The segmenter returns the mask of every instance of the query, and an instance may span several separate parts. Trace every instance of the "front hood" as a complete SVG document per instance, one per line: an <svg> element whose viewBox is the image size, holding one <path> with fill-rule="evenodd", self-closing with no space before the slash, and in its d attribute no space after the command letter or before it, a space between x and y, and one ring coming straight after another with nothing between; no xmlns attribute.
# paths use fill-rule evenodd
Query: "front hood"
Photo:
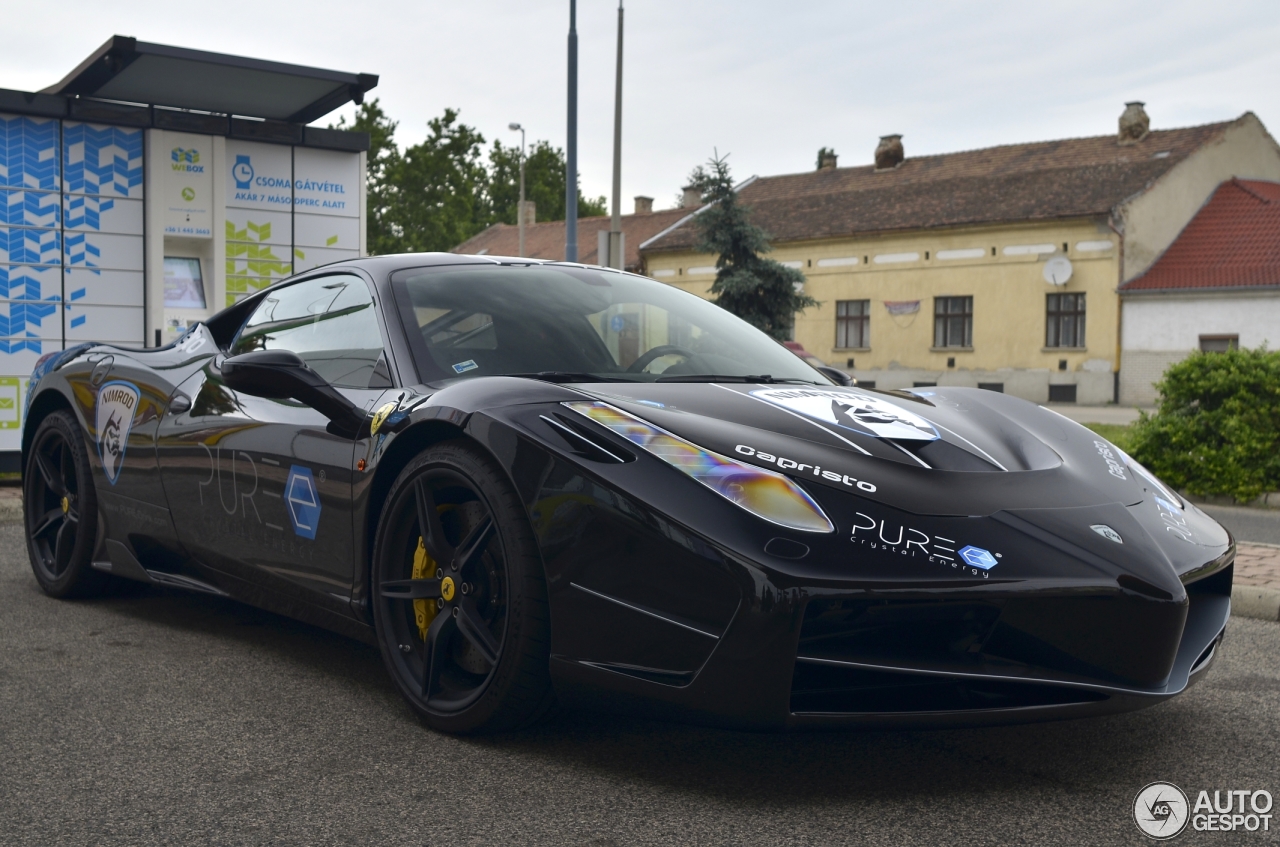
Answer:
<svg viewBox="0 0 1280 847"><path fill-rule="evenodd" d="M611 384L574 387L706 448L748 463L781 471L803 483L833 488L920 515L982 516L1005 510L1083 507L1117 503L1130 508L1153 500L1158 491L1131 469L1122 453L1088 429L1042 407L1008 395L976 389L945 387L911 393L822 386L684 383Z"/></svg>

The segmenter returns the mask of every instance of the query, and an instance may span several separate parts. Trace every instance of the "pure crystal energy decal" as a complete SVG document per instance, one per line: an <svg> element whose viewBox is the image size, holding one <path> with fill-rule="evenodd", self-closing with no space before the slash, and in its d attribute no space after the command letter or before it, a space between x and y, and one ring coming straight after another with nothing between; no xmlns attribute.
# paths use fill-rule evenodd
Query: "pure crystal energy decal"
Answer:
<svg viewBox="0 0 1280 847"><path fill-rule="evenodd" d="M298 536L315 540L321 509L321 504L313 474L309 468L292 464L286 483L284 497L293 529Z"/></svg>
<svg viewBox="0 0 1280 847"><path fill-rule="evenodd" d="M800 387L779 388L751 390L752 396L798 414L870 436L888 439L930 441L939 439L939 433L929 421L900 406L878 397L852 390Z"/></svg>
<svg viewBox="0 0 1280 847"><path fill-rule="evenodd" d="M133 424L140 396L139 388L132 383L124 381L109 381L100 386L96 402L95 422L99 452L104 473L111 484L115 484L121 471L127 446L127 440Z"/></svg>

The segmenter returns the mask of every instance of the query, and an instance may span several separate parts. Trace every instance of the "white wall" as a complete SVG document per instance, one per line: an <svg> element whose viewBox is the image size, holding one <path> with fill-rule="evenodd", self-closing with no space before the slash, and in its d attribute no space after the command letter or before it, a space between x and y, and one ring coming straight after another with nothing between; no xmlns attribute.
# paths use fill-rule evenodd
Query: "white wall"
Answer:
<svg viewBox="0 0 1280 847"><path fill-rule="evenodd" d="M1124 298L1122 314L1122 349L1128 351L1190 351L1199 349L1199 335L1238 335L1240 346L1252 348L1267 343L1271 349L1280 348L1280 290L1265 294L1257 293L1186 296L1167 295L1133 296Z"/></svg>
<svg viewBox="0 0 1280 847"><path fill-rule="evenodd" d="M1238 335L1240 347L1255 348L1265 344L1271 349L1280 349L1280 289L1267 292L1216 292L1211 294L1130 296L1123 299L1120 401L1123 405L1150 406L1156 404L1157 394L1154 385L1168 367L1199 349L1199 335Z"/></svg>

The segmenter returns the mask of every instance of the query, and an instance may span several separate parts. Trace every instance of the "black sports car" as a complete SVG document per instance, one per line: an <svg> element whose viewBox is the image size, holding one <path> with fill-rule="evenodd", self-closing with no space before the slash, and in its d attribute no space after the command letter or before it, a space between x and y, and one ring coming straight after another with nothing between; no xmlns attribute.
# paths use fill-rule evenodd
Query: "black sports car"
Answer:
<svg viewBox="0 0 1280 847"><path fill-rule="evenodd" d="M44 358L34 371L23 444L29 553L39 585L54 597L90 593L117 577L237 598L376 643L401 693L431 727L456 733L524 726L559 702L752 728L1017 722L1115 712L1151 705L1183 691L1210 667L1228 621L1235 544L1227 532L1110 443L1052 411L994 392L949 387L898 391L859 390L840 371L820 371L716 305L643 277L574 264L427 253L346 261L300 275L250 296L160 350L84 345Z"/></svg>

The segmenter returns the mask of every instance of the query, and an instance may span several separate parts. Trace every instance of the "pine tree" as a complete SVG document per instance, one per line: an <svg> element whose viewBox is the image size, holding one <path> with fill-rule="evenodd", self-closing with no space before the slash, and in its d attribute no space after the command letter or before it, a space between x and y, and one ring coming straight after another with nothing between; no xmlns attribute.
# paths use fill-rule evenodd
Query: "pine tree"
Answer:
<svg viewBox="0 0 1280 847"><path fill-rule="evenodd" d="M760 255L771 251L767 233L750 222L750 209L741 203L732 181L726 157L714 157L691 173L689 183L701 190L704 203L710 204L694 218L702 235L698 250L717 254L717 276L710 290L715 303L779 340L785 340L790 333L795 313L820 304L817 300L803 293L805 278L801 272Z"/></svg>

